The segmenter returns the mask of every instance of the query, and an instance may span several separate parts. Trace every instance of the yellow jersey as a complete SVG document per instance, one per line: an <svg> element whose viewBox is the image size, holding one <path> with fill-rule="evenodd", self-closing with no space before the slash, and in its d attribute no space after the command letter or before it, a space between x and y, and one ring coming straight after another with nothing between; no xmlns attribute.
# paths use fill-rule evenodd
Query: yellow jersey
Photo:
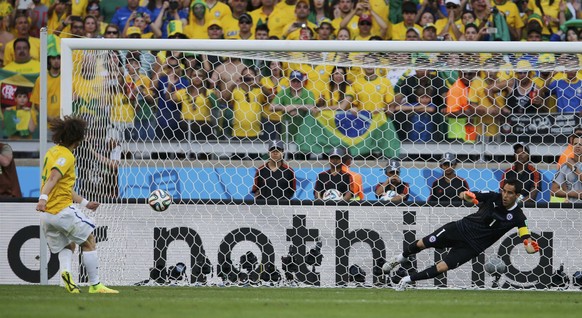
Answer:
<svg viewBox="0 0 582 318"><path fill-rule="evenodd" d="M258 137L261 131L261 121L263 104L266 102L266 98L260 88L255 88L247 92L240 88L236 88L233 92L234 107L233 108L233 135L236 137L249 137L251 138Z"/></svg>
<svg viewBox="0 0 582 318"><path fill-rule="evenodd" d="M135 116L135 110L133 106L129 101L126 95L120 92L121 93L116 93L113 97L112 110L111 108L110 121L117 123L133 123Z"/></svg>
<svg viewBox="0 0 582 318"><path fill-rule="evenodd" d="M544 14L549 16L555 19L559 19L560 5L561 1L553 1L550 6L550 0L540 0L540 4L543 8ZM543 16L540 9L537 5L535 1L529 1L526 8L541 17ZM559 22L551 22L550 24L554 31L559 30ZM546 35L550 35L550 31L546 25L544 24L542 34Z"/></svg>
<svg viewBox="0 0 582 318"><path fill-rule="evenodd" d="M321 96L325 101L326 102L326 106L329 107L337 106L348 96L354 97L354 92L352 87L348 84L347 83L344 94L344 98L340 100L340 94L339 90L336 90L332 93L329 89L324 91L322 95Z"/></svg>
<svg viewBox="0 0 582 318"><path fill-rule="evenodd" d="M374 111L383 109L394 100L394 93L393 86L387 78L378 76L373 80L369 80L364 77L359 78L354 82L352 86L354 94L354 102L357 103L357 108L360 110Z"/></svg>
<svg viewBox="0 0 582 318"><path fill-rule="evenodd" d="M392 40L398 41L402 41L406 40L406 34L408 30L411 27L407 27L404 23L405 22L401 22L392 26ZM422 33L423 29L420 25L416 24L414 24L412 28L414 28L419 34L422 38Z"/></svg>
<svg viewBox="0 0 582 318"><path fill-rule="evenodd" d="M232 14L231 14L222 18L221 22L222 24L223 34L225 39L236 39L238 36L240 30L239 25L239 21L232 16Z"/></svg>
<svg viewBox="0 0 582 318"><path fill-rule="evenodd" d="M56 117L60 117L60 78L60 74L57 76L52 76L49 71L47 78L47 93L48 97L47 104L47 117L50 118ZM40 77L38 77L35 83L30 99L31 103L38 105L40 105Z"/></svg>
<svg viewBox="0 0 582 318"><path fill-rule="evenodd" d="M267 24L269 16L263 11L263 7L260 7L254 10L255 11L248 12L250 16L251 16L253 20L253 24L252 29L254 31L257 25L266 24ZM273 10L271 13L274 12Z"/></svg>
<svg viewBox="0 0 582 318"><path fill-rule="evenodd" d="M282 1L275 5L273 12L270 15L267 23L269 30L269 36L276 36L281 40L285 34L285 26L291 23L296 20L295 9L295 5L289 5L284 1Z"/></svg>
<svg viewBox="0 0 582 318"><path fill-rule="evenodd" d="M43 188L51 173L55 168L62 176L61 178L48 195L48 199L46 207L46 212L53 214L58 214L60 211L73 203L73 188L76 180L75 167L75 158L72 152L64 146L57 145L50 148L45 155L41 179L41 189Z"/></svg>
<svg viewBox="0 0 582 318"><path fill-rule="evenodd" d="M205 24L201 26L194 22L183 27L184 33L190 39L208 39L208 32L207 30L209 21L213 21L211 20L205 20Z"/></svg>
<svg viewBox="0 0 582 318"><path fill-rule="evenodd" d="M181 109L182 119L189 121L206 122L210 121L211 115L211 103L209 99L210 94L212 94L213 90L207 90L206 95L198 94L195 98L189 93L187 88L178 90L174 94L173 99L175 103L181 104Z"/></svg>
<svg viewBox="0 0 582 318"><path fill-rule="evenodd" d="M492 0L490 5L497 8L500 12L504 14L507 23L509 27L518 28L524 28L524 23L520 15L519 9L516 4L512 1L506 1L502 4L497 4Z"/></svg>
<svg viewBox="0 0 582 318"><path fill-rule="evenodd" d="M479 77L477 77L470 82L469 98L470 102L487 108L498 107L502 104L504 99L499 92L494 95L489 94L488 85L485 80ZM499 126L496 121L494 116L488 115L479 115L474 117L474 121L479 135L494 136L499 132Z"/></svg>
<svg viewBox="0 0 582 318"><path fill-rule="evenodd" d="M14 62L14 61L7 65L3 68L5 71L9 71L17 73L28 74L32 74L39 73L40 71L40 64L38 60L36 60L32 59L25 63L20 63Z"/></svg>
<svg viewBox="0 0 582 318"><path fill-rule="evenodd" d="M86 9L88 5L89 0L75 0L73 1L72 2L72 15L75 16L85 17L86 15Z"/></svg>
<svg viewBox="0 0 582 318"><path fill-rule="evenodd" d="M358 27L359 17L355 15L354 16L348 23L345 28L349 30L350 32L351 39L352 39L357 35L359 35L359 31ZM344 19L341 17L339 17L332 20L332 25L334 28L334 33L337 37L337 34L340 28L341 23Z"/></svg>
<svg viewBox="0 0 582 318"><path fill-rule="evenodd" d="M288 78L286 77L279 79L278 85L275 85L273 80L269 77L262 77L260 81L261 86L271 91L271 94L266 98L273 98L281 91L289 87L290 84ZM271 111L270 106L271 106L268 102L263 109L263 117L267 119L272 122L281 122L283 114L283 111Z"/></svg>

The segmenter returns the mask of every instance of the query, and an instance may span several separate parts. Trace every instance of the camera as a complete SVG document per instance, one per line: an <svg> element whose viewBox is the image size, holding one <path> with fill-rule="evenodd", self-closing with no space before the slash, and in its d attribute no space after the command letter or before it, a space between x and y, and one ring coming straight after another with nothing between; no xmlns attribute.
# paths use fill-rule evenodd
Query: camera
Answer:
<svg viewBox="0 0 582 318"><path fill-rule="evenodd" d="M177 1L169 1L169 9L172 10L177 10L179 6L179 2Z"/></svg>

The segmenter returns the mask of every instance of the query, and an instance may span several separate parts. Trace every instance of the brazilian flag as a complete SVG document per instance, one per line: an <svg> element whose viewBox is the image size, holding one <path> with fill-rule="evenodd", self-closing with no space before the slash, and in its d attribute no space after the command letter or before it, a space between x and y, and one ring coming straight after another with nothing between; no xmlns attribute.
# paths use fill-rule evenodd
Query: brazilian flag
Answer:
<svg viewBox="0 0 582 318"><path fill-rule="evenodd" d="M359 111L357 115L351 112L341 111L325 110L315 116L307 115L299 127L299 132L294 139L301 152L310 153L327 153L334 147L342 146L347 147L352 156L366 156L372 154L380 154L387 158L398 157L401 145L392 122L384 113L372 114L366 111Z"/></svg>
<svg viewBox="0 0 582 318"><path fill-rule="evenodd" d="M16 131L18 122L24 119L19 118L17 111L12 107L16 105L15 95L18 88L23 86L29 92L29 96L39 75L38 73L28 74L22 74L0 69L0 102L1 106L0 117L0 137L13 135ZM33 135L33 138L38 138L38 128ZM33 115L37 116L36 111Z"/></svg>

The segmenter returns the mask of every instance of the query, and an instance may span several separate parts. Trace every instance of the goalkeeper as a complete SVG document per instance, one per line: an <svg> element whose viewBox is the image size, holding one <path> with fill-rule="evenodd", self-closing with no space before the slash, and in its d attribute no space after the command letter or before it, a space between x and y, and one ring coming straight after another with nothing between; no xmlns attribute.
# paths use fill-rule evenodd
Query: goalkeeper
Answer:
<svg viewBox="0 0 582 318"><path fill-rule="evenodd" d="M522 189L521 183L514 179L507 179L500 193L487 192L475 193L468 191L460 192L459 197L463 200L477 204L481 202L478 211L463 218L446 224L422 239L414 242L404 249L403 253L386 262L383 267L383 271L387 273L408 259L408 257L427 248L451 248L448 254L438 263L424 270L402 278L395 290L404 290L410 284L416 281L433 278L451 269L455 269L480 254L493 244L513 227L517 227L519 235L523 240L526 251L531 254L539 251L538 243L532 240L526 224L526 217L518 204L518 199Z"/></svg>

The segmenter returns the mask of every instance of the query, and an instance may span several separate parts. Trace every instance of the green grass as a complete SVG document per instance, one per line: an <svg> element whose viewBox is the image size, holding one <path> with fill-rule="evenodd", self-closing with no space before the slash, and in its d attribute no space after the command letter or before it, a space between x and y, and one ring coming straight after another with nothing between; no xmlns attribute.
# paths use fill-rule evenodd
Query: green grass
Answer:
<svg viewBox="0 0 582 318"><path fill-rule="evenodd" d="M183 318L192 317L396 317L507 317L515 318L526 317L582 317L582 292L519 291L427 290L408 290L400 293L389 289L339 289L307 288L241 288L237 287L221 288L199 287L120 287L119 295L100 295L88 294L85 286L83 294L75 295L66 293L63 288L52 286L4 286L0 287L0 317L35 317L42 318L89 317L100 318L111 317L138 318L161 317Z"/></svg>

